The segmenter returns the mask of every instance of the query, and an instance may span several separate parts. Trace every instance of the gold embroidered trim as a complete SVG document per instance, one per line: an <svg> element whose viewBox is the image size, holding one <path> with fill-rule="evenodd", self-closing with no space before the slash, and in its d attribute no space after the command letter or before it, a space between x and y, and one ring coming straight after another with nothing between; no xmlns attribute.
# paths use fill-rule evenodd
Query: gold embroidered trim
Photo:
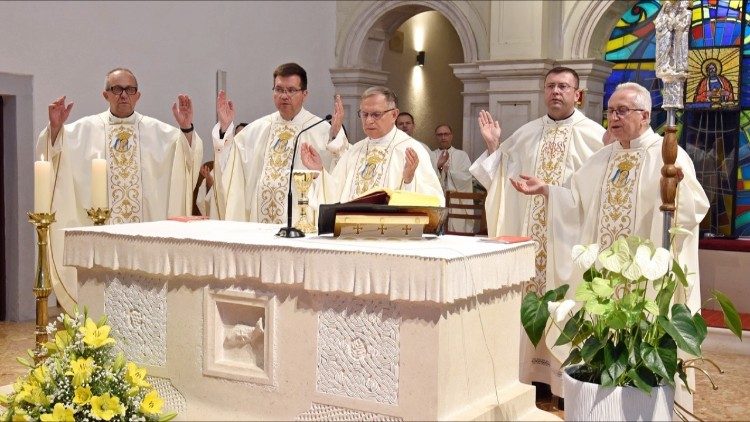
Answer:
<svg viewBox="0 0 750 422"><path fill-rule="evenodd" d="M132 124L116 124L108 127L108 134L107 138L109 141L107 150L109 171L109 198L111 211L110 220L111 224L143 222L143 200L139 140Z"/></svg>
<svg viewBox="0 0 750 422"><path fill-rule="evenodd" d="M258 210L257 216L258 222L278 224L284 223L286 215L286 196L288 192L289 171L290 163L293 153L293 147L294 139L299 129L296 125L282 121L276 121L271 124L270 138L266 145L264 167L261 176L257 206Z"/></svg>
<svg viewBox="0 0 750 422"><path fill-rule="evenodd" d="M634 232L636 203L637 198L636 193L643 153L641 150L617 152L611 156L607 168L607 176L603 181L600 209L598 228L598 242L602 248L608 247L620 237L627 236Z"/></svg>

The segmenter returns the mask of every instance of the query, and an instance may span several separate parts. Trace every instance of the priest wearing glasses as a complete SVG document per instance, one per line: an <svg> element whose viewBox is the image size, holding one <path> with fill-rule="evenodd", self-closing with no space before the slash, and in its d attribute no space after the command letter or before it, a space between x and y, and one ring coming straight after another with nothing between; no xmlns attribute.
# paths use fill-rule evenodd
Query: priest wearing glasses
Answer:
<svg viewBox="0 0 750 422"><path fill-rule="evenodd" d="M172 107L176 127L136 112L135 107L141 96L135 74L127 68L117 68L107 73L102 95L109 105L108 111L85 117L66 125L74 103L66 103L65 95L48 106L49 123L39 136L36 147L36 155L52 162L54 186L51 210L56 212L56 222L51 233L51 254L55 269L52 279L59 302L68 310L77 301L76 271L63 265L63 233L61 229L91 225L85 209L92 208L91 181L91 159L106 159L107 206L111 212L109 223L114 224L162 220L173 215L190 215L192 208L192 189L197 179L203 154L202 141L194 130L192 101L187 95L179 95Z"/></svg>
<svg viewBox="0 0 750 422"><path fill-rule="evenodd" d="M399 189L437 196L444 205L444 197L440 183L431 165L429 154L416 140L397 128L395 122L399 113L396 95L389 89L382 86L369 87L362 95L358 114L367 137L353 145L341 158L331 173L325 168L323 160L312 144L304 143L301 150L303 162L307 168L321 171L323 175L316 180L319 203L345 202L360 196L371 190L381 188Z"/></svg>

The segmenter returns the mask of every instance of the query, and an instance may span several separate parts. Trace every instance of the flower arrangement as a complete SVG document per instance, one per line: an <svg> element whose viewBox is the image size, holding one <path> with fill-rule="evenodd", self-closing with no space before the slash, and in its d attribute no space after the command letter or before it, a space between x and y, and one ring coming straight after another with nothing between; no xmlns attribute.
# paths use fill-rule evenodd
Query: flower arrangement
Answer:
<svg viewBox="0 0 750 422"><path fill-rule="evenodd" d="M166 421L174 418L176 413L162 414L163 399L146 379L146 369L126 361L122 353L115 354L114 348L115 340L109 336L111 329L105 316L95 323L87 314L86 309L82 314L76 309L71 317L64 313L48 326L47 331L54 340L45 344L47 356L41 363L33 364L33 353L29 351L32 361L18 357L19 362L30 368L28 374L16 381L10 396L0 396L0 404L6 408L5 413L0 413L0 420L8 421L31 420L51 421L100 420Z"/></svg>
<svg viewBox="0 0 750 422"><path fill-rule="evenodd" d="M578 245L572 249L573 260L585 272L572 300L564 298L569 286L565 285L540 295L532 291L523 298L521 309L521 320L527 334L535 348L544 335L550 319L561 331L553 346L571 347L568 356L561 366L583 363L575 373L568 373L574 378L608 387L633 386L649 394L653 386L674 385L676 373L687 386L687 368L691 367L695 359L686 361L678 357L678 349L698 358L702 358L701 345L707 335L707 324L700 314L693 314L685 304L677 303L678 283L687 288L686 268L681 267L667 249L655 247L651 241L634 236L619 239L600 253L598 244L586 246ZM712 297L720 304L727 327L741 340L742 333L739 315L731 301L722 293L713 290ZM671 231L673 235L686 231L678 229Z"/></svg>

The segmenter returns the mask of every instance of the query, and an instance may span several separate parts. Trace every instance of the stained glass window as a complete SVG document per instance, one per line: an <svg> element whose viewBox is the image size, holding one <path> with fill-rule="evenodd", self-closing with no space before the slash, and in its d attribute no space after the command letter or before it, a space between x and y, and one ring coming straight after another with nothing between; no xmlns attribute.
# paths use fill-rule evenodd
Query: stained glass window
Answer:
<svg viewBox="0 0 750 422"><path fill-rule="evenodd" d="M692 20L690 30L690 48L740 46L742 0L694 0L692 7Z"/></svg>
<svg viewBox="0 0 750 422"><path fill-rule="evenodd" d="M737 174L737 188L736 205L735 236L750 236L750 111L745 110L740 113L740 127L738 151Z"/></svg>

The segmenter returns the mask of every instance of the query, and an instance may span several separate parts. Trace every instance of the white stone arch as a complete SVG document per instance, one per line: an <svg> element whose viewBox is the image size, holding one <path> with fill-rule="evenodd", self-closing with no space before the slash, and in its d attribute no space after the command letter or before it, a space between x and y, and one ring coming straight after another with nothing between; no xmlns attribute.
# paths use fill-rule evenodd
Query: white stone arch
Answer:
<svg viewBox="0 0 750 422"><path fill-rule="evenodd" d="M565 57L571 59L603 59L606 43L614 26L624 12L632 7L637 1L604 0L598 1L587 1L576 1L565 20L564 26L566 35L565 39L570 41L565 49Z"/></svg>
<svg viewBox="0 0 750 422"><path fill-rule="evenodd" d="M343 97L346 115L346 125L349 130L350 140L354 141L362 138L361 128L354 112L358 106L360 94L369 86L386 83L388 74L382 70L382 61L386 44L391 34L407 20L417 14L427 11L436 11L441 13L451 24L456 31L462 46L465 63L475 63L479 60L486 59L489 50L488 31L480 13L471 2L445 1L425 1L403 0L401 1L366 1L349 11L350 18L346 22L339 21L340 28L337 34L336 55L336 68L330 69L331 77L335 91Z"/></svg>

